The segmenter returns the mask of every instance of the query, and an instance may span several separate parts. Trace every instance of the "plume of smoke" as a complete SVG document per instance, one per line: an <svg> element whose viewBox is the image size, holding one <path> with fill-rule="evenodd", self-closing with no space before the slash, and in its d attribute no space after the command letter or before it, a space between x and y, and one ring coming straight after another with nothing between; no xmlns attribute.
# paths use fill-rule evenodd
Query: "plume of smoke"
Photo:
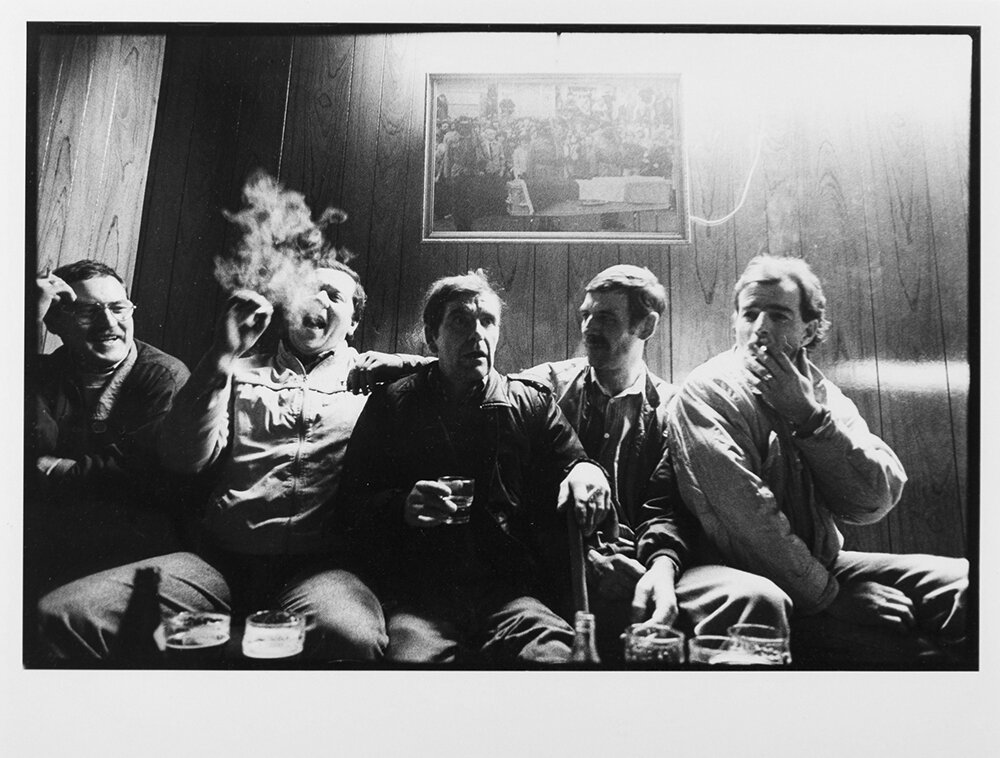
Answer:
<svg viewBox="0 0 1000 758"><path fill-rule="evenodd" d="M346 249L336 248L328 238L328 230L347 219L346 213L338 208L327 208L315 222L302 193L287 189L273 177L262 171L256 171L247 181L242 190L243 207L238 212L222 211L225 218L241 229L241 236L231 250L215 257L215 277L222 288L228 292L247 288L262 295L275 305L288 311L292 303L303 295L314 294L316 285L315 272L317 267L334 260L346 263L354 256Z"/></svg>

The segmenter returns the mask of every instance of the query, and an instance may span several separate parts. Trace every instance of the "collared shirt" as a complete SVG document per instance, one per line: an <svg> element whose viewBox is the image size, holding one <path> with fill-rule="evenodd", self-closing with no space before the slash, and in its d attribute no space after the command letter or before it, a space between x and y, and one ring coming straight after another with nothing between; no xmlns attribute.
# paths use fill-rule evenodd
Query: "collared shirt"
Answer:
<svg viewBox="0 0 1000 758"><path fill-rule="evenodd" d="M308 371L283 343L274 355L259 355L240 359L229 383L221 387L185 390L168 418L161 441L161 457L174 470L196 472L218 463L219 469L202 524L217 546L245 554L301 554L318 552L330 548L327 521L339 483L343 456L357 419L368 398L348 392L346 381L358 353L345 343Z"/></svg>
<svg viewBox="0 0 1000 758"><path fill-rule="evenodd" d="M610 482L616 502L621 502L617 484L619 480L624 458L635 444L638 421L641 415L645 384L646 371L645 366L631 385L612 397L599 383L592 367L587 368L588 375L585 383L588 400L592 411L585 429L581 429L581 438L585 448L604 468L610 475Z"/></svg>

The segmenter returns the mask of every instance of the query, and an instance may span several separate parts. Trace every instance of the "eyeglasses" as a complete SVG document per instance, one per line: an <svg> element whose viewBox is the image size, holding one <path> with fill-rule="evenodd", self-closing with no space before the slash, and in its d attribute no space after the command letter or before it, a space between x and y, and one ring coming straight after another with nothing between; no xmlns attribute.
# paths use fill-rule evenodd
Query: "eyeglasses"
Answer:
<svg viewBox="0 0 1000 758"><path fill-rule="evenodd" d="M87 303L74 302L62 305L62 309L75 319L81 325L91 325L103 312L109 312L119 322L127 321L133 314L136 308L135 304L127 300L122 300L106 303L99 302Z"/></svg>

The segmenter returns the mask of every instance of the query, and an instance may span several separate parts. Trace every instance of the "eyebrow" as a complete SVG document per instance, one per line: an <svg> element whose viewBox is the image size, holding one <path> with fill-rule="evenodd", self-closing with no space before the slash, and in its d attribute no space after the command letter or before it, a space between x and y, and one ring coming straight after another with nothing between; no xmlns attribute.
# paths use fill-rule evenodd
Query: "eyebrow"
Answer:
<svg viewBox="0 0 1000 758"><path fill-rule="evenodd" d="M785 313L795 313L794 309L783 305L768 303L759 303L755 301L752 301L740 307L741 312L751 308L756 308L762 310L778 311Z"/></svg>

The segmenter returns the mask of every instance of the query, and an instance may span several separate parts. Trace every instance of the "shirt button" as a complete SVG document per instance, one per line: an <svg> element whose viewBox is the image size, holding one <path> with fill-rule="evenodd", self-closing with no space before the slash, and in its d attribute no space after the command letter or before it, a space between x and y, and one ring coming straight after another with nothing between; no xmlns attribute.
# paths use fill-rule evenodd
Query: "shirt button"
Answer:
<svg viewBox="0 0 1000 758"><path fill-rule="evenodd" d="M608 439L610 438L610 433L604 433L603 438L607 440Z"/></svg>

